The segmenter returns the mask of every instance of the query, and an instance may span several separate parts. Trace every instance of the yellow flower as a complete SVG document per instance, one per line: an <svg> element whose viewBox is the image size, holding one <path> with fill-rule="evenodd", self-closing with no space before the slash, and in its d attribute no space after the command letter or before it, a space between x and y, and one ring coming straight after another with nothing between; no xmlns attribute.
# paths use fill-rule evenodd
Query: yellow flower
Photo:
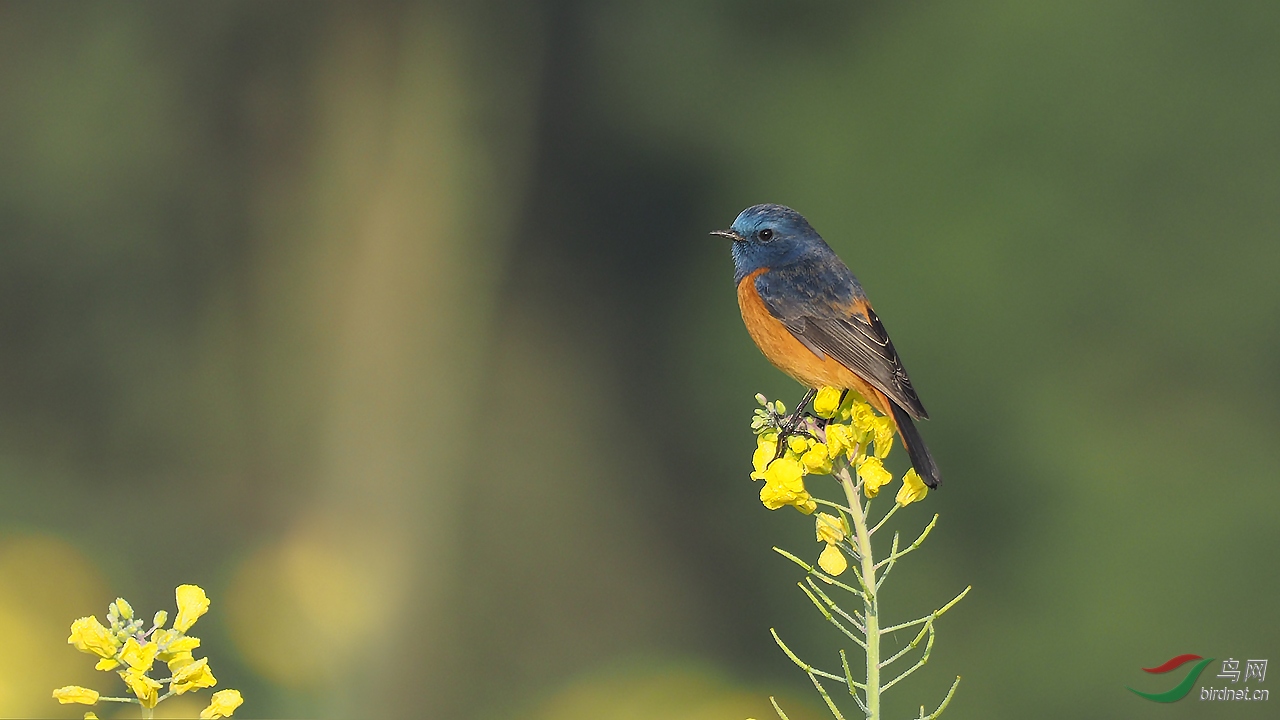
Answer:
<svg viewBox="0 0 1280 720"><path fill-rule="evenodd" d="M853 449L856 443L852 429L849 425L832 423L826 427L826 444L829 456L833 461L843 453Z"/></svg>
<svg viewBox="0 0 1280 720"><path fill-rule="evenodd" d="M83 720L99 720L95 713L91 712L85 712Z"/></svg>
<svg viewBox="0 0 1280 720"><path fill-rule="evenodd" d="M875 417L875 413L872 409L869 404L860 400L853 403L850 409L850 424L855 434L859 439L870 431Z"/></svg>
<svg viewBox="0 0 1280 720"><path fill-rule="evenodd" d="M808 447L808 441L806 438L796 435L792 435L787 438L787 447L789 451L798 455L806 451Z"/></svg>
<svg viewBox="0 0 1280 720"><path fill-rule="evenodd" d="M843 573L847 569L848 565L847 560L836 545L832 544L828 544L819 557L818 562L819 567L831 576L837 576Z"/></svg>
<svg viewBox="0 0 1280 720"><path fill-rule="evenodd" d="M204 590L198 586L189 584L179 586L176 590L176 598L178 609L178 614L173 624L173 628L184 633L208 610L210 602Z"/></svg>
<svg viewBox="0 0 1280 720"><path fill-rule="evenodd" d="M754 479L763 479L765 470L776 455L777 445L775 432L761 434L757 438L757 448L753 455L752 461L754 471L751 476Z"/></svg>
<svg viewBox="0 0 1280 720"><path fill-rule="evenodd" d="M778 485L799 493L804 490L803 479L803 470L799 462L789 457L784 457L770 464L765 473L766 483Z"/></svg>
<svg viewBox="0 0 1280 720"><path fill-rule="evenodd" d="M870 431L874 434L875 449L874 453L877 458L885 459L891 450L895 429L892 420L886 416L875 416L871 423Z"/></svg>
<svg viewBox="0 0 1280 720"><path fill-rule="evenodd" d="M812 407L815 414L824 419L830 419L835 415L839 408L841 397L843 391L839 389L831 387L824 387L818 391L813 401Z"/></svg>
<svg viewBox="0 0 1280 720"><path fill-rule="evenodd" d="M130 668L139 672L147 672L153 664L159 649L155 642L148 642L141 646L134 637L129 637L120 653L120 660L127 664Z"/></svg>
<svg viewBox="0 0 1280 720"><path fill-rule="evenodd" d="M114 669L120 665L120 662L111 658L102 658L96 663L95 668L96 670L105 671L109 671Z"/></svg>
<svg viewBox="0 0 1280 720"><path fill-rule="evenodd" d="M161 687L160 683L139 671L131 669L119 674L129 688L139 700L143 707L150 708L155 706L158 701L157 691Z"/></svg>
<svg viewBox="0 0 1280 720"><path fill-rule="evenodd" d="M766 483L762 488L760 492L760 500L768 510L776 510L787 505L795 499L794 493L788 493L783 487L770 483Z"/></svg>
<svg viewBox="0 0 1280 720"><path fill-rule="evenodd" d="M167 662L169 655L193 650L200 646L201 641L198 637L184 635L174 630L160 630L153 637L155 642L161 649L159 659Z"/></svg>
<svg viewBox="0 0 1280 720"><path fill-rule="evenodd" d="M862 480L864 493L867 498L875 498L881 487L892 481L892 474L884 468L881 459L874 457L868 457L857 467L857 474Z"/></svg>
<svg viewBox="0 0 1280 720"><path fill-rule="evenodd" d="M829 456L827 446L822 443L814 443L801 457L801 461L808 473L817 474L829 474L832 470L832 462Z"/></svg>
<svg viewBox="0 0 1280 720"><path fill-rule="evenodd" d="M160 610L155 613L153 620L153 625L157 628L163 627L167 620L169 614L164 610Z"/></svg>
<svg viewBox="0 0 1280 720"><path fill-rule="evenodd" d="M785 457L771 463L765 473L765 486L762 488L760 498L767 508L775 510L793 502L805 491L803 480L803 471L799 463L793 459Z"/></svg>
<svg viewBox="0 0 1280 720"><path fill-rule="evenodd" d="M190 651L200 647L201 643L200 638L192 636L182 636L171 642L167 647L167 651L171 653L178 653L186 651Z"/></svg>
<svg viewBox="0 0 1280 720"><path fill-rule="evenodd" d="M119 643L109 630L98 621L94 615L77 619L71 626L71 634L67 641L82 652L99 655L104 658L112 658L119 647Z"/></svg>
<svg viewBox="0 0 1280 720"><path fill-rule="evenodd" d="M243 702L241 695L238 690L226 689L213 694L208 707L201 711L200 716L201 720L213 720L224 717L229 717Z"/></svg>
<svg viewBox="0 0 1280 720"><path fill-rule="evenodd" d="M905 506L917 501L924 499L927 495L928 489L919 476L913 467L903 476L903 484L896 496L896 503L901 506Z"/></svg>
<svg viewBox="0 0 1280 720"><path fill-rule="evenodd" d="M100 695L97 691L79 686L66 686L53 690L52 697L57 700L61 704L68 704L75 703L92 705L97 703Z"/></svg>
<svg viewBox="0 0 1280 720"><path fill-rule="evenodd" d="M165 661L171 673L177 672L180 669L194 662L193 654L189 651L175 654Z"/></svg>
<svg viewBox="0 0 1280 720"><path fill-rule="evenodd" d="M841 519L827 513L819 513L815 519L817 540L831 544L841 542L849 532L848 525Z"/></svg>
<svg viewBox="0 0 1280 720"><path fill-rule="evenodd" d="M173 692L180 695L191 689L197 688L212 687L217 683L208 666L207 658L203 658L197 661L187 664L174 673L170 687Z"/></svg>
<svg viewBox="0 0 1280 720"><path fill-rule="evenodd" d="M826 513L820 513L815 519L815 526L817 539L827 544L820 556L818 562L819 566L830 575L835 576L844 572L848 565L847 560L840 551L836 544L842 541L850 532L849 526L845 520Z"/></svg>
<svg viewBox="0 0 1280 720"><path fill-rule="evenodd" d="M765 473L765 484L760 493L761 502L770 510L776 510L787 505L793 505L806 514L812 513L816 508L816 504L806 491L803 480L803 469L800 463L790 457L784 457L770 464Z"/></svg>

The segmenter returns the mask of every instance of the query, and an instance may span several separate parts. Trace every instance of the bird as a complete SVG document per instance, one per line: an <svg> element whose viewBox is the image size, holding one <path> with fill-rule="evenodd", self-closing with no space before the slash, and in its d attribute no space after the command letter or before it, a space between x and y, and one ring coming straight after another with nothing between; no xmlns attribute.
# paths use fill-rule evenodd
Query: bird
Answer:
<svg viewBox="0 0 1280 720"><path fill-rule="evenodd" d="M881 413L891 418L918 475L929 488L936 488L941 480L938 467L913 421L929 419L893 344L855 276L800 212L779 204L757 204L742 211L728 229L709 233L731 240L738 302L747 331L763 354L776 367L810 389L783 430L794 430L807 405L821 387L833 387L857 392Z"/></svg>

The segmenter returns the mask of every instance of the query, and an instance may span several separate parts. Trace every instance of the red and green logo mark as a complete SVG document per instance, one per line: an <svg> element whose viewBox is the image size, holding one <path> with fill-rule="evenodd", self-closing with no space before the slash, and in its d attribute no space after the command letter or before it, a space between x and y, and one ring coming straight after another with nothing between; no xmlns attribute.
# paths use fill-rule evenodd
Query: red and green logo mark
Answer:
<svg viewBox="0 0 1280 720"><path fill-rule="evenodd" d="M1198 661L1188 672L1180 683L1168 691L1161 693L1146 693L1127 686L1129 690L1142 697L1155 702L1168 703L1179 701L1187 695L1206 666L1213 661L1213 658L1206 658L1193 654L1184 654L1172 658L1159 666L1148 668L1142 668L1145 672L1156 674L1167 673L1180 667L1189 662Z"/></svg>

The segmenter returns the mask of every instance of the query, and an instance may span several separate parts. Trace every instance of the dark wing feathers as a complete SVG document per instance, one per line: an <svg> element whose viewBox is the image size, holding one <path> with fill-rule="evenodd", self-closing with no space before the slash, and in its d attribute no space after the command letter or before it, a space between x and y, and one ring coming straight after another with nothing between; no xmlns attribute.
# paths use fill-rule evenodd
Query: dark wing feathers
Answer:
<svg viewBox="0 0 1280 720"><path fill-rule="evenodd" d="M928 415L917 395L892 343L875 313L868 307L868 320L856 314L840 318L822 318L803 316L783 323L805 345L832 357L878 388L916 419L927 419Z"/></svg>
<svg viewBox="0 0 1280 720"><path fill-rule="evenodd" d="M791 268L770 270L757 279L757 288L771 313L780 320L799 341L820 356L830 356L880 390L915 419L927 419L928 415L917 395L884 326L868 304L860 286L847 267L832 255L830 261L813 264L801 262Z"/></svg>

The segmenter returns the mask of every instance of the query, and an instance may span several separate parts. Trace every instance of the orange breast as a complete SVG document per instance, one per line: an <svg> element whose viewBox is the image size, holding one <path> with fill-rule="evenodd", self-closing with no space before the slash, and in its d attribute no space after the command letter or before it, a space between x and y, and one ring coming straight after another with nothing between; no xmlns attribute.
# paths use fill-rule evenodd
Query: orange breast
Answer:
<svg viewBox="0 0 1280 720"><path fill-rule="evenodd" d="M882 413L889 414L889 407L882 393L830 356L820 357L799 341L780 321L773 317L756 290L755 279L768 269L760 269L745 277L738 285L737 294L741 313L748 332L761 351L775 366L801 383L811 388L827 386L855 390Z"/></svg>

